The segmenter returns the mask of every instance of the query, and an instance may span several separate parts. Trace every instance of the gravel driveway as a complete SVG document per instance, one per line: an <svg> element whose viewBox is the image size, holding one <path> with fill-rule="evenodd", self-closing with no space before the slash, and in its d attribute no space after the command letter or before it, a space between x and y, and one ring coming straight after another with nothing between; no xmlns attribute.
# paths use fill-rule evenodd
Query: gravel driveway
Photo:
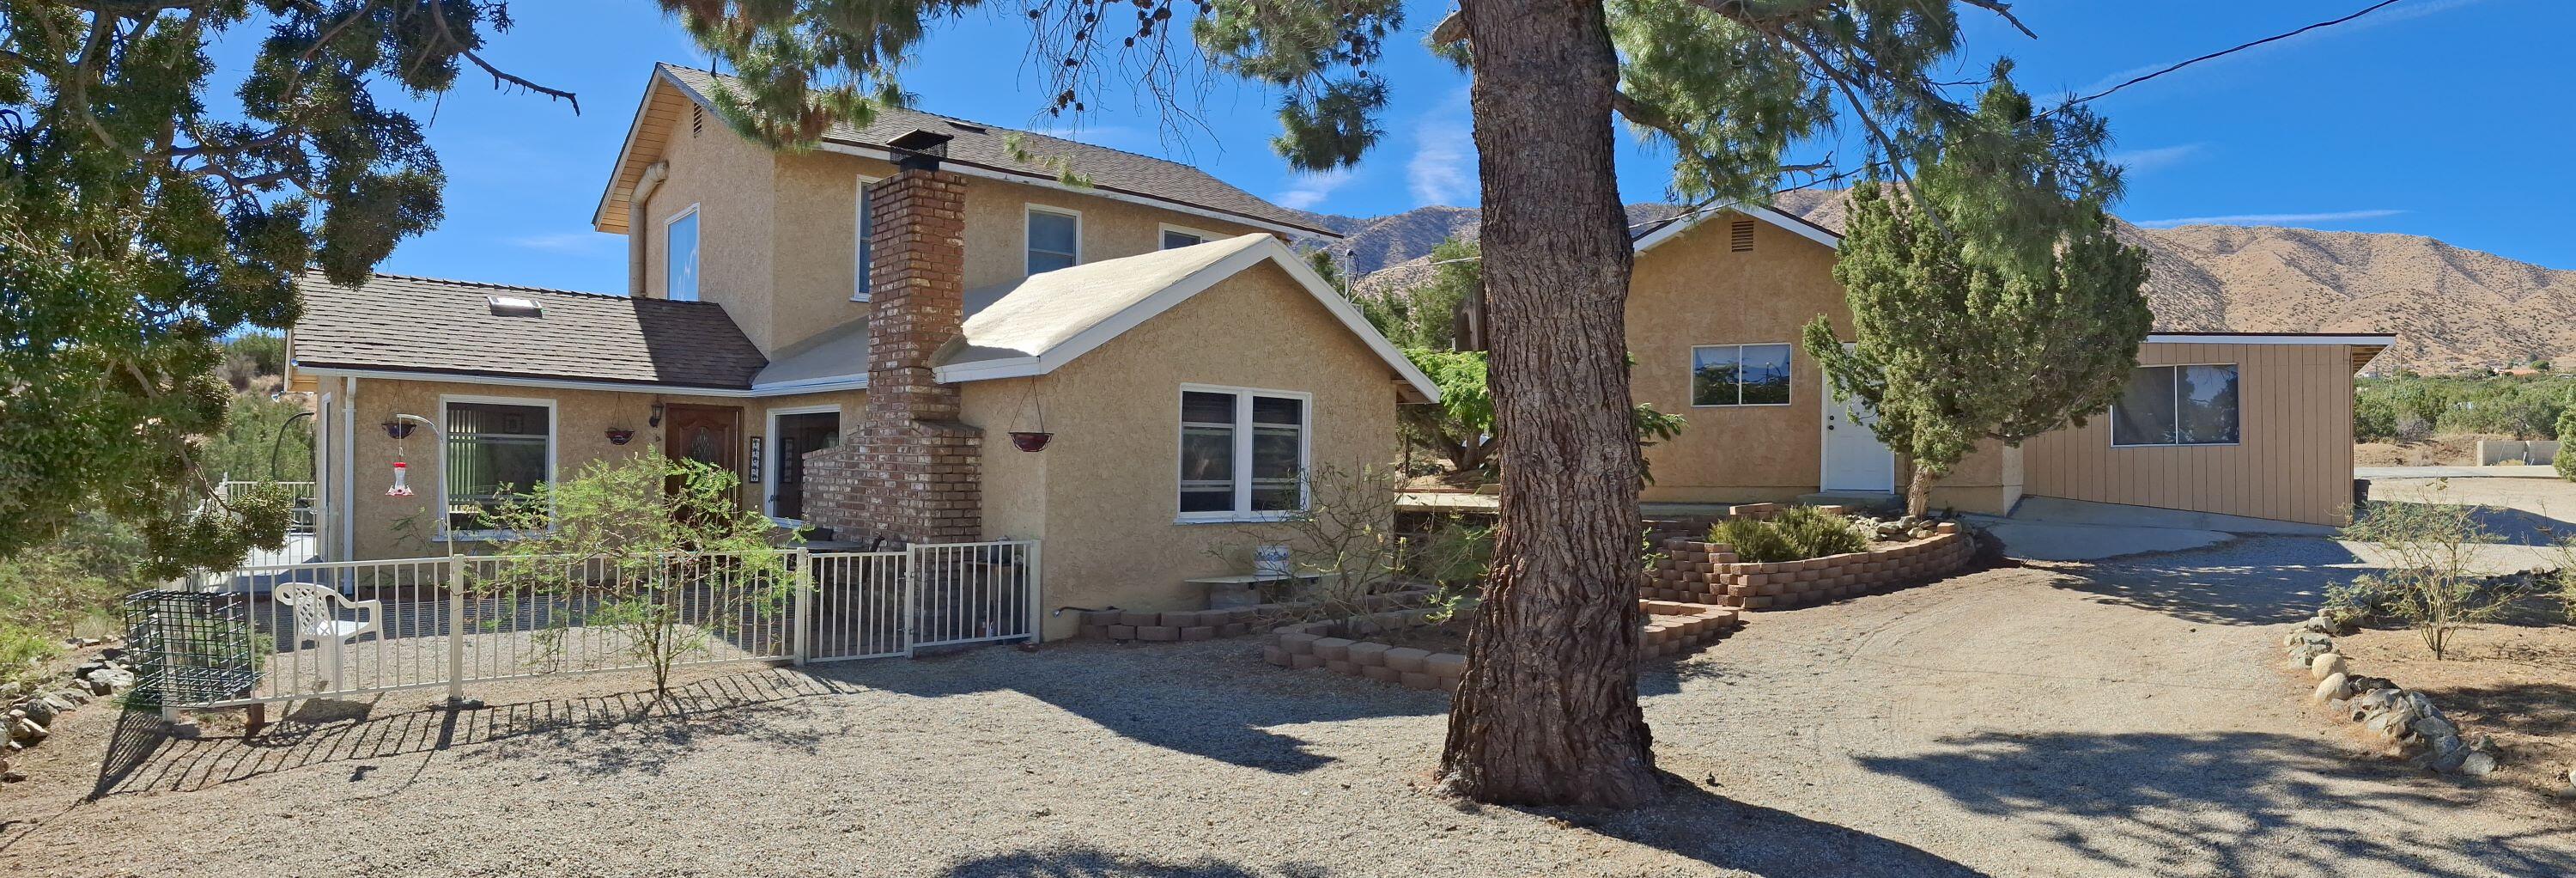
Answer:
<svg viewBox="0 0 2576 878"><path fill-rule="evenodd" d="M1623 815L1465 806L1423 791L1443 733L1444 697L1261 664L1248 640L1126 647L1092 644L708 675L691 685L689 717L635 719L636 699L578 697L636 685L630 677L602 677L482 690L493 708L450 716L415 696L388 697L361 714L312 711L259 738L160 742L98 708L79 713L22 763L36 778L0 792L0 874L784 875L797 874L1000 876L1974 875L2559 876L2576 873L2576 810L2520 790L2444 780L2373 760L2347 731L2300 706L2304 684L2273 667L2278 622L2298 616L2342 552L2331 541L2278 539L2101 566L1993 570L1921 588L1755 618L1730 640L1645 678L1659 760L1674 775L1667 804Z"/></svg>

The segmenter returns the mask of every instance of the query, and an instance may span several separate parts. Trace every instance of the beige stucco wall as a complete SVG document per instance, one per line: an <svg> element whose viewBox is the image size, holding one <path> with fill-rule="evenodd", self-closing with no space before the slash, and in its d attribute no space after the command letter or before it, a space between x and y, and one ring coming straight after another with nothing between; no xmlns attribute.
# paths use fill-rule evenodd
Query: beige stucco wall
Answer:
<svg viewBox="0 0 2576 878"><path fill-rule="evenodd" d="M1755 222L1753 251L1730 251L1731 224L1739 215L1718 215L1638 256L1631 282L1627 318L1629 349L1634 358L1632 398L1687 418L1688 425L1680 437L1647 450L1655 482L1644 489L1648 501L1731 502L1780 500L1815 491L1820 479L1823 384L1820 369L1803 351L1792 352L1791 404L1787 406L1692 407L1688 402L1693 345L1797 343L1804 325L1820 314L1830 315L1840 333L1848 334L1848 321L1840 287L1830 279L1835 251L1771 224Z"/></svg>
<svg viewBox="0 0 2576 878"><path fill-rule="evenodd" d="M1043 536L1048 610L1067 605L1152 610L1202 609L1206 595L1183 578L1246 572L1247 565L1213 553L1288 537L1279 525L1177 524L1178 426L1181 385L1199 384L1312 393L1310 448L1314 464L1348 471L1391 464L1397 455L1393 407L1397 401L1390 369L1276 266L1265 264L1196 296L1034 383L1054 440L1042 453L1013 451L1005 432L1034 425L1028 382L985 382L966 385L965 415L985 428L985 528L988 538ZM1029 479L1043 482L1043 516L1031 531ZM1048 637L1071 636L1076 621L1072 615L1046 619Z"/></svg>
<svg viewBox="0 0 2576 878"><path fill-rule="evenodd" d="M2236 363L2239 367L2240 444L2232 445L2114 448L2107 414L2079 428L2043 435L2026 445L2027 492L2031 495L2178 509L2319 524L2342 525L2352 489L2352 357L2349 345L2152 344L2140 348L2142 365Z"/></svg>
<svg viewBox="0 0 2576 878"><path fill-rule="evenodd" d="M659 298L668 292L662 224L694 204L701 205L701 300L719 302L757 347L768 353L866 315L866 303L854 302L858 181L891 176L894 166L878 160L824 151L774 153L709 118L696 135L679 123L659 159L669 163L669 177L648 201L646 235L630 235L629 246L646 250L647 294ZM1038 204L1079 211L1081 260L1087 263L1159 250L1163 223L1227 237L1257 231L1250 226L1058 189L969 176L966 188L966 288L971 289L1012 282L1025 275L1025 205Z"/></svg>
<svg viewBox="0 0 2576 878"><path fill-rule="evenodd" d="M439 440L428 428L417 429L402 444L414 497L386 497L397 444L378 426L398 413L418 415L444 426L440 406L443 397L477 397L550 402L555 406L554 474L565 478L589 463L630 456L662 445L661 431L648 426L654 402L740 407L743 436L765 436L769 409L841 404L845 424L854 423L866 395L861 391L760 399L716 398L674 394L548 389L409 380L357 379L351 491L355 496L353 536L357 559L444 555L444 548L430 539L438 533L438 519L432 513L444 475ZM610 428L631 429L637 434L626 446L613 445L605 435ZM345 379L327 379L324 384L338 399L347 400ZM337 505L343 487L336 477L320 489ZM746 499L761 499L764 487L754 484L745 486ZM337 421L322 426L336 434L342 427ZM407 529L396 526L407 519L416 522Z"/></svg>

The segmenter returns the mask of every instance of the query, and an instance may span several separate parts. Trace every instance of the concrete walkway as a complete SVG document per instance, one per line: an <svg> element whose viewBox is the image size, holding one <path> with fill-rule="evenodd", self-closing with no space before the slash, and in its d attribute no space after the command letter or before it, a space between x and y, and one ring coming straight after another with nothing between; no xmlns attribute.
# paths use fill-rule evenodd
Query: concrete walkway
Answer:
<svg viewBox="0 0 2576 878"><path fill-rule="evenodd" d="M2551 465L2517 465L2467 466L2359 467L2354 468L2356 478L2368 480L2453 478L2562 478Z"/></svg>
<svg viewBox="0 0 2576 878"><path fill-rule="evenodd" d="M2038 497L2025 498L2009 517L1966 516L1972 522L1994 534L2004 545L2007 556L2028 560L2087 561L2131 555L2203 548L2224 543L2240 535L2327 536L2335 531L2332 527L2176 510Z"/></svg>

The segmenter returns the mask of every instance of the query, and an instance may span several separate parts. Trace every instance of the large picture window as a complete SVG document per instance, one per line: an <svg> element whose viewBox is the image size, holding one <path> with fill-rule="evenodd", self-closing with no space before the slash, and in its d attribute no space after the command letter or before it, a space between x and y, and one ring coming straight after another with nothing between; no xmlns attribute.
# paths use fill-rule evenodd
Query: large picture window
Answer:
<svg viewBox="0 0 2576 878"><path fill-rule="evenodd" d="M1076 265L1079 260L1080 214L1030 205L1026 213L1026 269L1029 276Z"/></svg>
<svg viewBox="0 0 2576 878"><path fill-rule="evenodd" d="M2135 368L2112 412L2113 446L2222 445L2240 442L2239 370L2235 364L2204 364L2198 365L2144 366Z"/></svg>
<svg viewBox="0 0 2576 878"><path fill-rule="evenodd" d="M542 405L449 401L445 408L445 493L451 531L480 531L489 529L488 514L506 501L550 481L552 418L551 408Z"/></svg>
<svg viewBox="0 0 2576 878"><path fill-rule="evenodd" d="M1790 381L1792 348L1788 343L1694 346L1691 385L1691 405L1700 407L1750 405L1788 405L1791 401Z"/></svg>
<svg viewBox="0 0 2576 878"><path fill-rule="evenodd" d="M1187 388L1182 392L1180 422L1179 511L1183 520L1234 520L1279 517L1304 511L1307 504L1302 476L1308 467L1308 399L1301 393L1215 388Z"/></svg>
<svg viewBox="0 0 2576 878"><path fill-rule="evenodd" d="M676 301L697 301L699 296L699 210L693 205L665 224L666 297Z"/></svg>

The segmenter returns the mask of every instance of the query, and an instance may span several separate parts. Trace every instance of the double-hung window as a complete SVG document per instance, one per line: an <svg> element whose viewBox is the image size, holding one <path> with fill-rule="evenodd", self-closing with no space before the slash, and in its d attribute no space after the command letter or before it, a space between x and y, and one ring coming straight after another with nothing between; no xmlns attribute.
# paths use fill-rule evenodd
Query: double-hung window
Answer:
<svg viewBox="0 0 2576 878"><path fill-rule="evenodd" d="M666 268L666 297L676 301L697 301L699 296L700 256L699 237L699 210L697 204L666 221L664 229Z"/></svg>
<svg viewBox="0 0 2576 878"><path fill-rule="evenodd" d="M857 180L856 195L856 223L854 272L855 285L851 300L862 302L871 300L872 237L873 225L871 216L872 194L876 181L862 177Z"/></svg>
<svg viewBox="0 0 2576 878"><path fill-rule="evenodd" d="M1278 518L1303 512L1307 505L1303 476L1308 467L1309 396L1301 393L1185 386L1181 395L1179 483L1179 510L1181 520L1215 521Z"/></svg>
<svg viewBox="0 0 2576 878"><path fill-rule="evenodd" d="M1164 224L1161 228L1160 249L1167 250L1193 246L1211 240L1211 236L1198 230Z"/></svg>
<svg viewBox="0 0 2576 878"><path fill-rule="evenodd" d="M449 528L455 531L489 530L488 514L551 479L552 408L542 404L448 401L445 406L445 490Z"/></svg>
<svg viewBox="0 0 2576 878"><path fill-rule="evenodd" d="M1691 405L1701 407L1723 406L1786 405L1791 402L1790 380L1792 348L1787 344L1730 344L1693 347L1692 352Z"/></svg>
<svg viewBox="0 0 2576 878"><path fill-rule="evenodd" d="M2112 412L2113 446L2136 446L2226 445L2240 442L2239 374L2236 364L2152 365L2134 368Z"/></svg>
<svg viewBox="0 0 2576 878"><path fill-rule="evenodd" d="M1076 212L1030 205L1026 208L1026 269L1029 276L1076 265L1079 261L1080 216Z"/></svg>

